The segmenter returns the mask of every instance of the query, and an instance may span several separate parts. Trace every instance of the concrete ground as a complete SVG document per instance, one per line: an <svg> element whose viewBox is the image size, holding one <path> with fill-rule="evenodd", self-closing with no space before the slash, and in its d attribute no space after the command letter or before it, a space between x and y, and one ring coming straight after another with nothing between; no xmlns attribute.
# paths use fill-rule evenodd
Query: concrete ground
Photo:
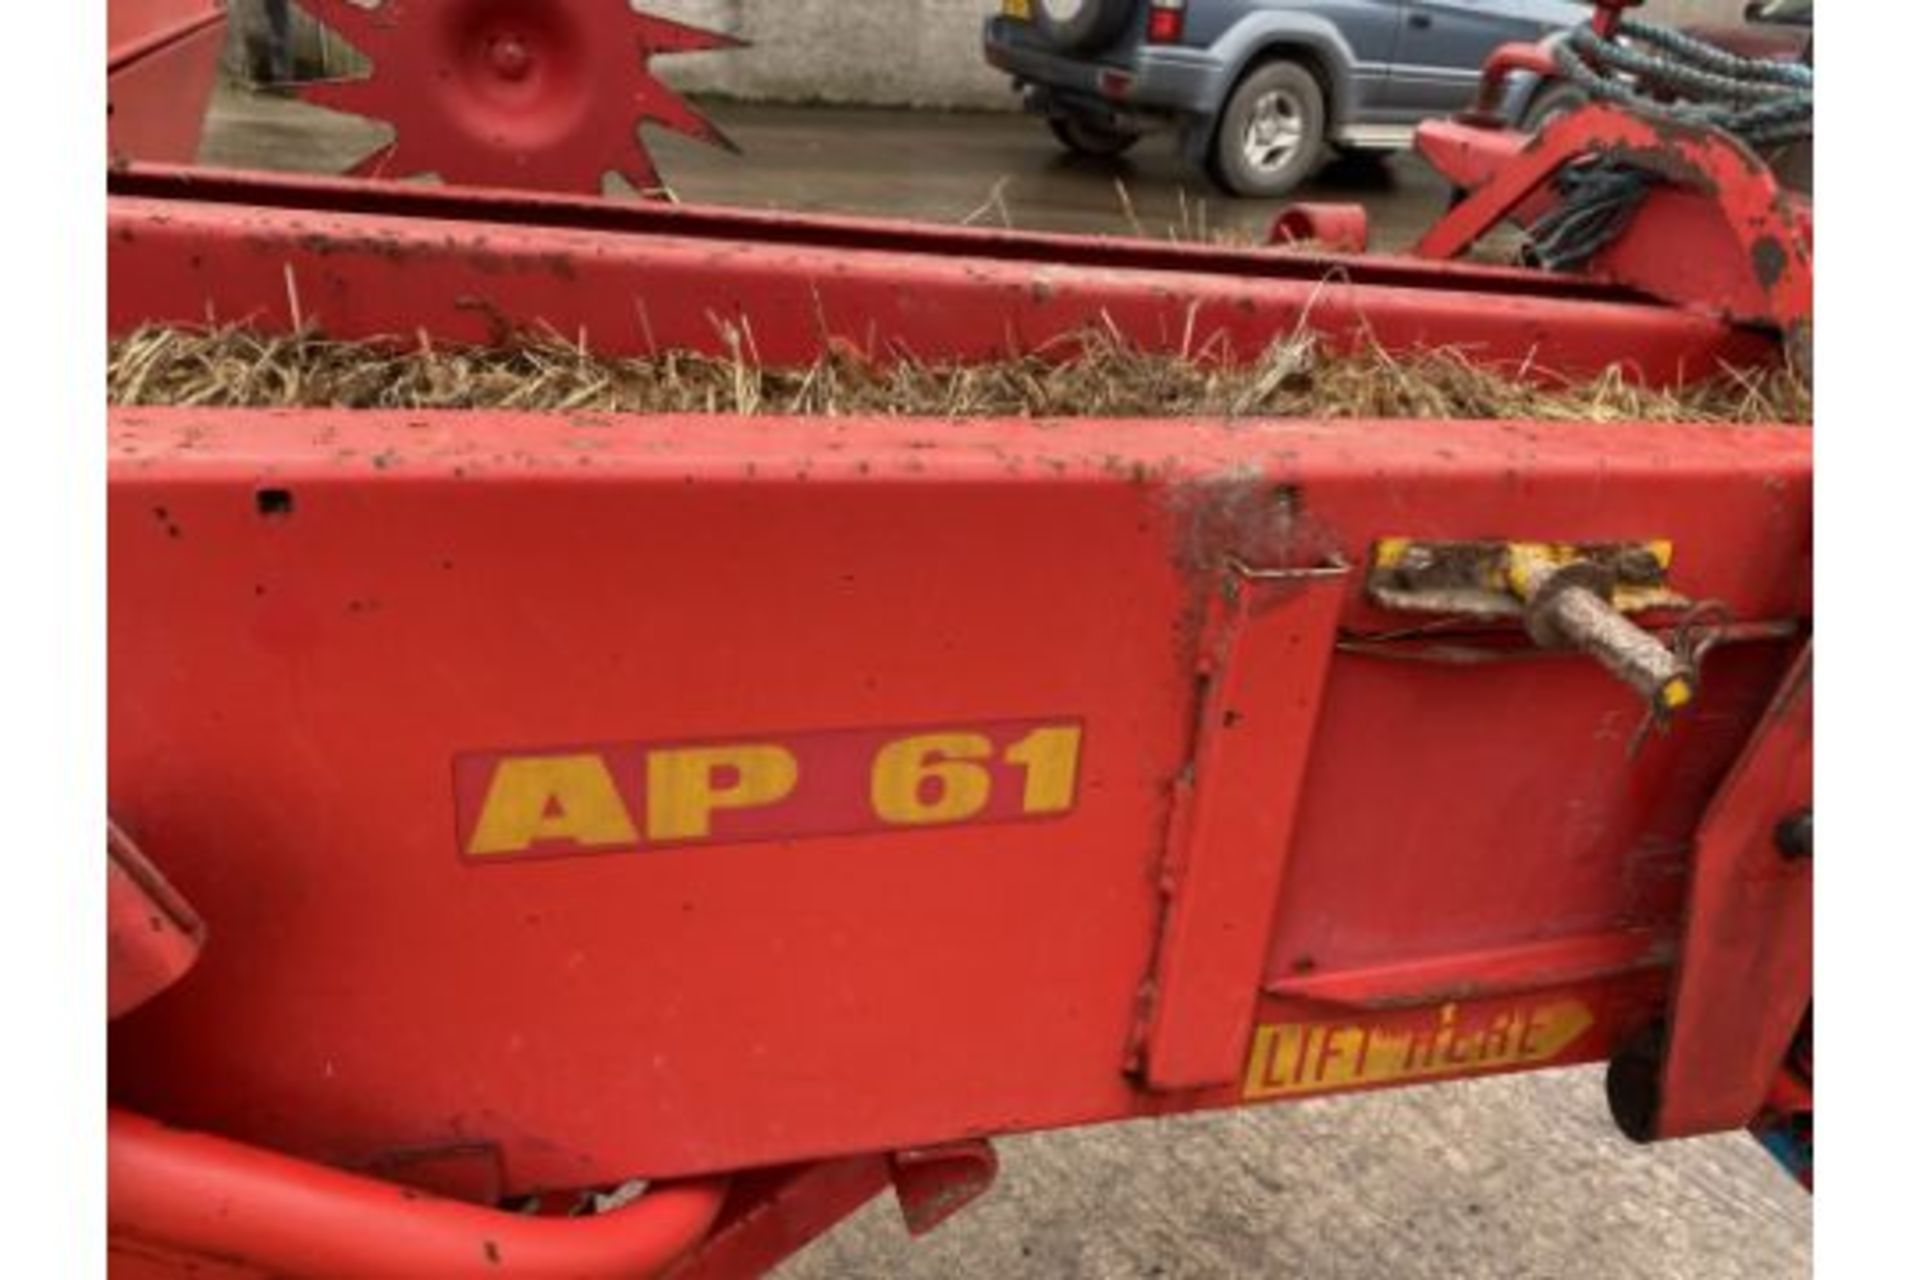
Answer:
<svg viewBox="0 0 1920 1280"><path fill-rule="evenodd" d="M1485 1278L1748 1280L1807 1276L1811 1267L1811 1200L1742 1134L1637 1149L1617 1135L1607 1117L1598 1071L1581 1069L1011 1139L1002 1142L1003 1180L991 1195L920 1243L908 1241L892 1205L882 1200L793 1260L781 1273L794 1280L858 1277L1130 1277ZM746 150L739 158L669 140L659 147L662 172L683 199L957 221L1008 221L1022 228L1197 235L1201 229L1254 233L1271 219L1272 205L1224 202L1200 186L1162 142L1115 167L1064 160L1040 125L1019 117L721 106L714 113ZM336 168L371 146L378 134L284 101L228 92L217 101L203 156L208 163L287 168ZM1383 167L1330 173L1311 195L1368 203L1379 243L1402 246L1444 205L1445 189L1403 156Z"/></svg>
<svg viewBox="0 0 1920 1280"><path fill-rule="evenodd" d="M1607 1114L1600 1068L1492 1079L1002 1140L1002 1181L990 1195L919 1242L908 1240L892 1203L880 1201L803 1253L780 1273L789 1280L838 1280L845 1277L1077 1277L1136 1280L1165 1277L1297 1277L1306 1280L1766 1280L1810 1274L1811 1201L1750 1138L1732 1135L1641 1148L1619 1136Z"/></svg>
<svg viewBox="0 0 1920 1280"><path fill-rule="evenodd" d="M946 223L1010 224L1021 229L1200 238L1218 235L1262 239L1282 201L1226 200L1183 163L1170 136L1149 138L1118 162L1068 157L1038 120L1009 113L925 113L853 108L806 108L718 103L708 111L743 149L738 156L661 131L647 134L665 182L684 201L812 211L880 214ZM385 139L379 127L279 98L226 89L216 97L201 157L206 164L335 172ZM1377 248L1405 247L1444 209L1448 189L1415 158L1404 154L1382 163L1344 161L1329 167L1301 198L1365 202L1371 212Z"/></svg>

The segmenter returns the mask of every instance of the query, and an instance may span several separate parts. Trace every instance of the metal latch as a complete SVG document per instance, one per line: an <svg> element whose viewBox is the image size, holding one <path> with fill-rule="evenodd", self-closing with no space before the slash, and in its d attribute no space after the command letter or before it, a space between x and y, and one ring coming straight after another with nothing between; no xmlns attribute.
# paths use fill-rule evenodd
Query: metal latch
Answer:
<svg viewBox="0 0 1920 1280"><path fill-rule="evenodd" d="M1369 597L1384 608L1476 618L1519 617L1537 645L1586 652L1643 696L1658 717L1670 716L1695 700L1699 678L1695 663L1628 618L1629 612L1686 608L1690 602L1667 586L1673 546L1665 541L1593 544L1482 541L1446 542L1391 538L1376 542L1368 582Z"/></svg>

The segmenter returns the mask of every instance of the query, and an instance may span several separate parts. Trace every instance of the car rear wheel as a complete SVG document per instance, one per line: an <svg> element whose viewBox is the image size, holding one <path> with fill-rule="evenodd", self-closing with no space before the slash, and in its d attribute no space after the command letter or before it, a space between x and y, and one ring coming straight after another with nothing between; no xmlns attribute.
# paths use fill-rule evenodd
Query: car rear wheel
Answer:
<svg viewBox="0 0 1920 1280"><path fill-rule="evenodd" d="M1032 21L1053 47L1067 53L1093 53L1105 48L1118 38L1134 10L1134 0L1033 0Z"/></svg>
<svg viewBox="0 0 1920 1280"><path fill-rule="evenodd" d="M1325 96L1313 74L1297 62L1281 61L1264 64L1246 75L1230 96L1218 122L1210 158L1211 175L1226 191L1248 197L1274 197L1287 193L1311 175L1323 157L1326 129Z"/></svg>
<svg viewBox="0 0 1920 1280"><path fill-rule="evenodd" d="M1103 158L1117 157L1132 148L1140 139L1139 133L1117 130L1079 116L1049 116L1048 124L1055 137L1068 151L1080 155Z"/></svg>

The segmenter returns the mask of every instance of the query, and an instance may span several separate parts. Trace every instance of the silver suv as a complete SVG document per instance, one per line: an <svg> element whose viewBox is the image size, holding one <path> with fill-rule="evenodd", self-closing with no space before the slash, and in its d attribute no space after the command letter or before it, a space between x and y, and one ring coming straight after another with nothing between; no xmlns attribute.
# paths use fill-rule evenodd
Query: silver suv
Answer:
<svg viewBox="0 0 1920 1280"><path fill-rule="evenodd" d="M1504 42L1537 40L1590 19L1591 6L1563 0L1001 0L1001 13L986 20L984 35L986 60L1013 76L1030 109L1044 116L1063 146L1085 155L1118 156L1154 127L1177 128L1187 156L1229 193L1268 197L1284 194L1310 176L1332 148L1366 151L1406 147L1419 120L1468 106L1487 55ZM1543 105L1527 101L1537 82L1517 80L1506 109L1522 124Z"/></svg>

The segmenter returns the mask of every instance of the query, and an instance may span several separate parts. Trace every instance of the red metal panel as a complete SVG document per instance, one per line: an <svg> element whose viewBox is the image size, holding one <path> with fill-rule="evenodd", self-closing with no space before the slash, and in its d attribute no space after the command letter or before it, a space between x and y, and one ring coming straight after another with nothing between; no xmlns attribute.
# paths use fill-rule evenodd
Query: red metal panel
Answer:
<svg viewBox="0 0 1920 1280"><path fill-rule="evenodd" d="M1352 1009L1383 1010L1432 1005L1453 1000L1531 992L1661 969L1673 963L1675 948L1671 936L1651 930L1626 929L1476 950L1461 950L1380 965L1317 973L1311 966L1271 981L1266 989L1273 995Z"/></svg>
<svg viewBox="0 0 1920 1280"><path fill-rule="evenodd" d="M1117 1070L1155 942L1169 789L1190 758L1200 589L1195 544L1301 563L1361 562L1379 536L1470 537L1495 529L1581 540L1673 537L1676 585L1751 618L1797 617L1806 604L1810 437L1804 430L1524 424L822 421L122 410L111 412L110 788L116 812L207 917L222 943L180 987L113 1026L112 1091L149 1112L332 1162L481 1139L499 1145L509 1191L732 1168L1241 1101L1243 1085L1169 1097L1140 1089ZM1351 653L1334 657L1283 888L1268 977L1376 966L1621 928L1674 929L1686 832L1771 686L1786 656L1767 643L1715 652L1699 714L1630 757L1634 695L1572 658L1459 669ZM1085 724L1080 803L1068 818L471 866L456 840L452 760L499 744L682 742L833 728L985 724L1067 714ZM1407 1009L1421 1079L1604 1057L1621 1029L1657 1014L1665 977L1657 968L1578 981L1563 966L1523 1001ZM1253 1020L1263 1027L1357 1019L1309 1001L1268 999ZM1346 632L1405 626L1358 597L1340 603ZM1537 1029L1521 1054L1495 1028Z"/></svg>
<svg viewBox="0 0 1920 1280"><path fill-rule="evenodd" d="M1655 1118L1658 1136L1679 1137L1746 1127L1759 1114L1778 1078L1813 997L1813 866L1810 855L1789 858L1775 839L1779 823L1811 806L1813 779L1812 645L1795 663L1700 826Z"/></svg>
<svg viewBox="0 0 1920 1280"><path fill-rule="evenodd" d="M204 924L124 834L110 823L108 827L107 892L108 1011L109 1020L133 1009L179 980L196 961L205 938Z"/></svg>
<svg viewBox="0 0 1920 1280"><path fill-rule="evenodd" d="M216 22L225 24L224 8L220 0L107 0L107 64L110 71L159 47Z"/></svg>
<svg viewBox="0 0 1920 1280"><path fill-rule="evenodd" d="M1758 644L1714 651L1696 712L1634 747L1646 709L1626 688L1584 660L1542 659L1469 667L1398 661L1367 655L1335 662L1330 678L1270 953L1268 981L1276 986L1308 977L1454 960L1516 946L1609 936L1627 956L1677 932L1699 816L1737 755L1789 659L1784 645ZM1715 582L1747 577L1747 568L1724 564L1680 569L1680 583L1711 597ZM1804 617L1799 601L1779 597L1740 606L1742 617ZM1804 521L1797 536L1776 525L1785 541L1809 535L1806 495L1795 480L1788 521ZM1497 970L1438 980L1423 991L1433 1001L1463 982L1489 980ZM1679 544L1713 552L1712 510L1702 511L1706 523ZM1429 869L1375 878L1355 874L1363 866ZM1774 585L1806 581L1804 564ZM1364 785L1371 803L1355 803L1353 788Z"/></svg>
<svg viewBox="0 0 1920 1280"><path fill-rule="evenodd" d="M109 175L110 194L205 204L300 211L310 220L330 212L506 225L526 237L545 227L758 243L799 249L881 251L1035 264L1049 267L1169 271L1252 280L1323 281L1332 273L1359 285L1472 291L1483 296L1551 297L1575 301L1632 301L1632 294L1602 282L1477 262L1438 263L1403 257L1327 254L1276 254L1260 248L1127 237L1091 236L709 205L585 199L558 193L464 189L421 184L374 183L321 175L235 171L143 164Z"/></svg>
<svg viewBox="0 0 1920 1280"><path fill-rule="evenodd" d="M154 46L142 46L137 55L109 68L108 79L108 155L115 164L138 159L191 162L196 156L226 34L225 19L220 14Z"/></svg>
<svg viewBox="0 0 1920 1280"><path fill-rule="evenodd" d="M1256 570L1234 564L1209 596L1199 655L1199 713L1191 766L1175 781L1175 804L1163 877L1167 899L1164 931L1146 998L1150 1012L1144 1061L1147 1083L1162 1090L1232 1083L1245 1063L1247 1035L1260 984L1277 889L1283 878L1301 783L1333 645L1333 626L1348 589L1346 569Z"/></svg>
<svg viewBox="0 0 1920 1280"><path fill-rule="evenodd" d="M283 329L314 323L339 338L428 333L438 340L484 342L542 326L610 354L676 349L743 353L773 364L812 361L830 344L875 358L978 359L1041 350L1094 329L1110 329L1156 350L1214 349L1248 359L1306 328L1336 347L1376 341L1391 349L1446 345L1472 350L1484 362L1579 373L1625 362L1655 381L1773 360L1776 349L1761 337L1667 308L1575 295L1479 290L1480 275L1398 270L1376 283L1365 273L1327 275L1325 266L1248 276L1186 260L1139 267L1038 266L1028 255L1001 257L918 251L910 237L895 249L783 242L715 235L632 234L588 224L525 226L457 219L445 203L436 217L292 210L123 196L109 202L109 324L117 332L147 321L242 321Z"/></svg>
<svg viewBox="0 0 1920 1280"><path fill-rule="evenodd" d="M218 1260L201 1253L164 1249L123 1238L109 1237L107 1263L110 1280L179 1280L183 1276L191 1276L199 1280L271 1280L270 1273L256 1267Z"/></svg>

